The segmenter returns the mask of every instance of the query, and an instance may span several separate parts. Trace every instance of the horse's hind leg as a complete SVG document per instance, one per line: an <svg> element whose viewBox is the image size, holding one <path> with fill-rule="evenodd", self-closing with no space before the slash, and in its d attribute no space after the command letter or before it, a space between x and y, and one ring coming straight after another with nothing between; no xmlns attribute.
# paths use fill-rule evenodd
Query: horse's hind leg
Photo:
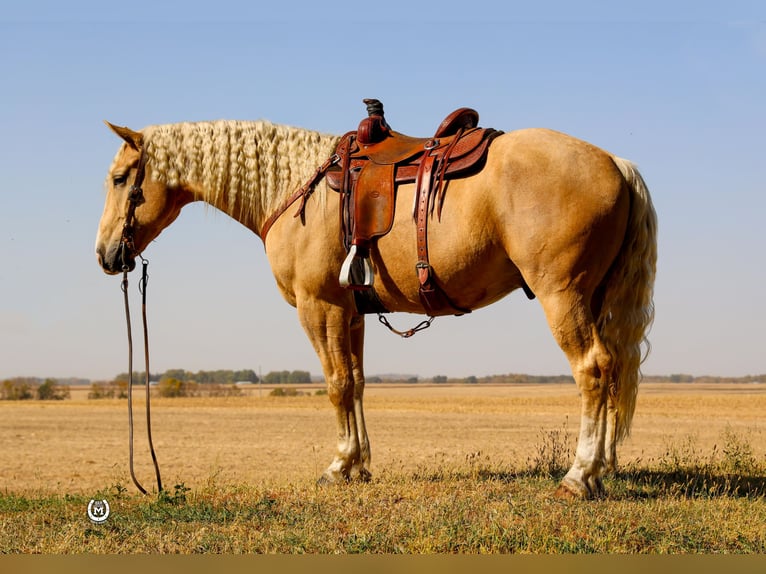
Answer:
<svg viewBox="0 0 766 574"><path fill-rule="evenodd" d="M617 445L618 439L617 424L617 397L613 394L617 389L610 387L607 397L607 425L605 443L605 472L612 473L616 472L617 468ZM603 291L597 290L593 300L591 308L593 317L599 316L603 302Z"/></svg>
<svg viewBox="0 0 766 574"><path fill-rule="evenodd" d="M557 494L564 496L594 497L605 494L601 478L606 466L606 446L608 430L609 404L608 396L612 372L612 358L600 338L586 297L579 293L567 290L540 297L551 331L568 359L581 396L581 424L574 462L558 489Z"/></svg>
<svg viewBox="0 0 766 574"><path fill-rule="evenodd" d="M615 398L610 391L607 397L607 425L605 451L605 472L612 473L616 472L617 468L617 410Z"/></svg>

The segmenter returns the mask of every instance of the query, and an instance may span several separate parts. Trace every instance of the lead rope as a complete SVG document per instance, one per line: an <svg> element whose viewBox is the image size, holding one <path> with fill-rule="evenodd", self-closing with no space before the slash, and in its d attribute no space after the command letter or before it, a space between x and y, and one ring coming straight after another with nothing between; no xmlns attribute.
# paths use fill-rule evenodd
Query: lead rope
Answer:
<svg viewBox="0 0 766 574"><path fill-rule="evenodd" d="M128 349L128 368L129 372L128 393L129 439L129 464L131 477L134 483L141 493L148 494L147 490L139 483L134 470L134 443L133 436L134 432L133 411L133 350L132 331L129 302L128 287L128 267L123 266L123 278L121 286L123 292L127 327ZM153 443L151 429L150 380L148 334L146 311L146 288L148 281L148 260L141 257L143 265L142 277L138 287L142 295L142 316L144 343L145 367L146 415L148 441L156 475L158 492L163 492L160 471Z"/></svg>

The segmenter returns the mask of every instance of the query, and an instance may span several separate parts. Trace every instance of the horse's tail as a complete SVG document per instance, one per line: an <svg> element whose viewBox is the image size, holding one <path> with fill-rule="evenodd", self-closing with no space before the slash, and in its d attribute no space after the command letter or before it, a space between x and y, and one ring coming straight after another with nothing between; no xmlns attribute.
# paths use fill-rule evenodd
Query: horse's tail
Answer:
<svg viewBox="0 0 766 574"><path fill-rule="evenodd" d="M649 353L650 347L647 335L654 318L653 294L657 254L657 218L646 184L635 166L629 161L613 157L614 162L624 177L630 191L630 214L623 243L606 279L603 304L597 322L600 336L613 358L613 380L609 389L617 411L615 438L619 442L629 434L635 406L640 376L640 365Z"/></svg>

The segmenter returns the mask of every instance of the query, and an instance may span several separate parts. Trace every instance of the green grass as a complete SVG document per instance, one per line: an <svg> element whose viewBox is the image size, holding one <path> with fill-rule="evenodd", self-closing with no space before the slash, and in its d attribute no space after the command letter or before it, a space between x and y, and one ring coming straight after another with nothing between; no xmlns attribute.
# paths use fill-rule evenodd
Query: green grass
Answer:
<svg viewBox="0 0 766 574"><path fill-rule="evenodd" d="M749 443L731 433L708 455L695 451L692 439L670 448L660 460L628 463L617 475L607 479L608 499L593 501L561 501L551 496L564 470L563 454L569 450L566 433L545 434L526 468L506 468L477 453L456 467L424 467L412 473L385 471L370 483L325 487L308 484L217 485L214 480L197 491L178 484L157 496L132 495L125 486L115 485L91 496L109 500L112 514L104 524L92 524L85 515L90 496L0 494L0 553L472 553L644 553L657 554L708 553L766 554L766 465L753 456Z"/></svg>

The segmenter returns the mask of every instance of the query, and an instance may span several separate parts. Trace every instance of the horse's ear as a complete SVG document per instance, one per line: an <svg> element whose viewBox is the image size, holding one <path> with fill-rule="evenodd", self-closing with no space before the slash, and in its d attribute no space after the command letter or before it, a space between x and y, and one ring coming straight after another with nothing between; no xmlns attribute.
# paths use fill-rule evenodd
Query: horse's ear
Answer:
<svg viewBox="0 0 766 574"><path fill-rule="evenodd" d="M128 144L132 148L138 151L141 147L143 143L143 134L132 130L126 127L116 126L105 120L104 122L111 130Z"/></svg>

